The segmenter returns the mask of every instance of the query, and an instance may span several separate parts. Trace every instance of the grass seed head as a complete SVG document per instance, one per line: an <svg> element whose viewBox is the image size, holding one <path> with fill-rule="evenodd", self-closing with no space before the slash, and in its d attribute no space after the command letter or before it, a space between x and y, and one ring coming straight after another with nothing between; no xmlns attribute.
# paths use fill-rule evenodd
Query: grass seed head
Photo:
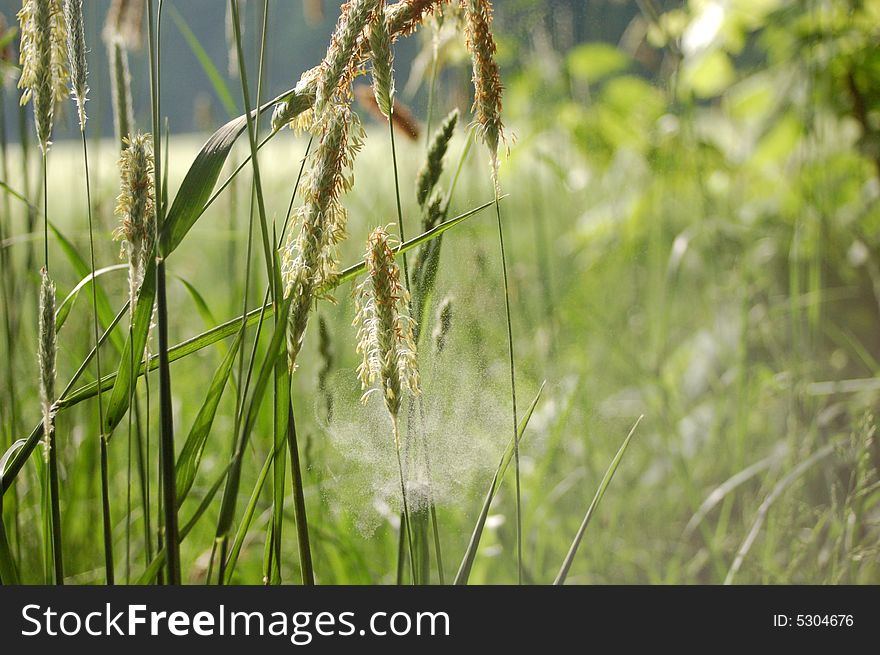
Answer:
<svg viewBox="0 0 880 655"><path fill-rule="evenodd" d="M406 313L410 295L401 282L400 270L394 259L390 238L385 229L379 227L372 232L368 240L365 258L367 265L368 277L356 290L357 307L358 343L357 350L363 358L358 370L363 389L367 390L363 397L365 401L373 391L381 390L388 411L393 421L397 421L405 388L414 394L420 393L420 382L417 361L417 352L413 334L414 322Z"/></svg>
<svg viewBox="0 0 880 655"><path fill-rule="evenodd" d="M87 118L85 109L89 88L87 82L87 66L85 38L83 16L83 0L64 0L64 14L67 24L69 65L72 94L77 104L80 129L84 131Z"/></svg>
<svg viewBox="0 0 880 655"><path fill-rule="evenodd" d="M417 179L417 199L420 206L424 207L439 179L443 170L443 161L459 118L459 113L457 109L453 109L444 120L433 136L428 152L425 164L419 172Z"/></svg>
<svg viewBox="0 0 880 655"><path fill-rule="evenodd" d="M393 54L387 20L385 14L385 0L380 0L375 11L369 30L369 37L370 55L372 66L373 90L378 108L386 118L390 118L394 93L393 62Z"/></svg>
<svg viewBox="0 0 880 655"><path fill-rule="evenodd" d="M152 252L155 239L154 193L154 162L151 136L147 134L140 134L125 139L125 146L119 159L120 181L120 191L115 212L120 222L114 233L114 238L122 242L121 256L127 257L129 265L130 301L130 312L133 316L138 295L149 258Z"/></svg>
<svg viewBox="0 0 880 655"><path fill-rule="evenodd" d="M23 91L20 104L25 104L33 97L36 129L41 148L45 154L51 145L51 135L56 104L68 96L68 78L67 27L60 0L23 0L22 8L18 13L21 35L20 63L22 70L18 85Z"/></svg>
<svg viewBox="0 0 880 655"><path fill-rule="evenodd" d="M480 135L490 151L490 162L494 181L497 188L499 162L498 153L499 147L504 137L501 117L503 88L498 65L495 57L496 46L492 32L492 6L490 0L461 0L466 12L466 23L467 45L472 56L475 96L473 108L480 131Z"/></svg>
<svg viewBox="0 0 880 655"><path fill-rule="evenodd" d="M315 126L319 142L310 158L310 165L303 182L303 203L297 210L297 218L300 224L299 232L289 238L282 257L282 277L286 296L292 294L291 314L288 324L288 353L291 369L294 369L313 301L321 295L322 288L334 279L338 268L338 246L346 236L347 215L339 197L353 186L353 178L350 173L355 157L362 145L362 130L356 117L347 105L333 105L326 110Z"/></svg>
<svg viewBox="0 0 880 655"><path fill-rule="evenodd" d="M39 300L39 346L38 357L40 376L40 394L44 426L44 456L48 458L48 447L53 417L53 404L55 399L56 355L55 308L56 299L55 286L44 267L41 271L41 282Z"/></svg>
<svg viewBox="0 0 880 655"><path fill-rule="evenodd" d="M359 39L375 13L380 3L379 0L350 0L342 6L340 16L324 59L320 65L320 70L317 80L315 110L319 116L324 110L341 92L345 95L349 91L359 63L357 55L358 51Z"/></svg>

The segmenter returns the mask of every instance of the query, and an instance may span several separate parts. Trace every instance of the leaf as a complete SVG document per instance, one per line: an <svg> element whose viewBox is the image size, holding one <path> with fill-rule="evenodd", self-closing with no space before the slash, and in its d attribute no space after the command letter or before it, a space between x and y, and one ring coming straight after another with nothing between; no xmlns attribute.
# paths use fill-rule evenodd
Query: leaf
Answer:
<svg viewBox="0 0 880 655"><path fill-rule="evenodd" d="M200 503L193 515L190 519L179 532L179 543L182 543L198 522L207 510L220 488L225 478L229 468L228 464L220 473L218 477ZM138 585L146 585L154 582L159 572L164 565L167 550L163 547L154 557L137 582Z"/></svg>
<svg viewBox="0 0 880 655"><path fill-rule="evenodd" d="M71 241L70 242L51 222L49 226L62 250L75 270L76 274L83 278L91 275L91 267L79 253ZM98 317L104 329L112 323L115 313L112 309L106 294L99 285L97 289ZM121 351L123 344L122 339L119 334L115 333L110 336L117 349ZM56 317L56 330L60 328Z"/></svg>
<svg viewBox="0 0 880 655"><path fill-rule="evenodd" d="M700 98L710 98L720 95L732 85L736 78L736 72L730 57L720 49L716 49L701 55L688 63L683 69L682 82Z"/></svg>
<svg viewBox="0 0 880 655"><path fill-rule="evenodd" d="M241 334L239 333L215 374L204 402L201 407L191 428L177 461L176 468L176 487L179 501L181 505L193 485L205 444L208 437L221 399L232 370L236 354L241 342Z"/></svg>
<svg viewBox="0 0 880 655"><path fill-rule="evenodd" d="M176 249L201 215L203 207L209 198L232 147L237 139L247 127L247 117L243 115L228 122L213 134L203 146L190 167L165 219L160 236L159 253L166 257ZM259 109L260 114L295 91L291 90L262 105Z"/></svg>
<svg viewBox="0 0 880 655"><path fill-rule="evenodd" d="M277 452L273 449L269 454L260 472L246 508L241 522L238 529L227 560L226 575L224 582L228 584L230 581L246 535L253 518L258 500L266 479L268 476L271 465L275 458Z"/></svg>
<svg viewBox="0 0 880 655"><path fill-rule="evenodd" d="M616 471L643 416L639 416L635 423L607 469L568 552L560 570L553 584L560 585L564 583L583 536L595 511L602 499Z"/></svg>
<svg viewBox="0 0 880 655"><path fill-rule="evenodd" d="M262 402L270 378L275 370L275 366L282 352L282 346L286 343L287 321L292 298L288 297L281 305L272 339L263 359L243 417L241 430L231 464L218 522L216 538L227 536L233 522L240 481L242 460Z"/></svg>
<svg viewBox="0 0 880 655"><path fill-rule="evenodd" d="M0 584L5 585L16 585L20 584L18 573L14 558L6 535L6 531L2 515L2 511L0 511Z"/></svg>
<svg viewBox="0 0 880 655"><path fill-rule="evenodd" d="M140 364L144 354L150 325L152 320L156 288L156 259L150 259L141 286L130 331L121 353L119 365L105 414L105 432L109 435L122 419L129 407L131 388L135 379L133 363Z"/></svg>
<svg viewBox="0 0 880 655"><path fill-rule="evenodd" d="M3 521L2 500L2 496L0 496L0 584L7 585L16 585L20 584L17 567L6 534L5 526ZM26 441L21 439L13 443L7 450L0 459L0 487L2 487L2 482L7 462L25 445Z"/></svg>
<svg viewBox="0 0 880 655"><path fill-rule="evenodd" d="M183 17L174 6L169 6L170 16L182 35L207 76L214 90L229 116L237 116L238 108L224 79L195 35Z"/></svg>
<svg viewBox="0 0 880 655"><path fill-rule="evenodd" d="M503 455L494 475L463 558L454 582L455 585L466 585L470 574L488 514L493 500L508 468L514 453L514 443L511 439ZM544 389L546 382L543 382L539 390L520 423L517 434L517 442L520 442Z"/></svg>
<svg viewBox="0 0 880 655"><path fill-rule="evenodd" d="M185 279L183 277L174 275L184 286L187 291L190 295L206 327L217 325L217 322L206 301L196 288Z"/></svg>
<svg viewBox="0 0 880 655"><path fill-rule="evenodd" d="M96 270L94 276L90 273L79 282L69 293L59 305L56 310L55 322L56 332L60 331L69 315L82 289L91 283L93 279L112 272L123 270L127 270L128 266L124 264L118 264Z"/></svg>

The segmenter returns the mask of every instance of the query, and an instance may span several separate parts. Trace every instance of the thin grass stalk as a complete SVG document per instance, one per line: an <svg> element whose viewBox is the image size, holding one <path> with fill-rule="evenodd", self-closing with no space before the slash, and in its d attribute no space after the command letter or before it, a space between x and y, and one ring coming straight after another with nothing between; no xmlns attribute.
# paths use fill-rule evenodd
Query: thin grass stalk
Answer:
<svg viewBox="0 0 880 655"><path fill-rule="evenodd" d="M238 0L230 0L230 6L232 10L233 24L238 55L239 70L245 111L250 149L250 159L253 172L253 181L256 198L261 230L267 274L272 292L271 297L277 301L277 291L274 285L275 276L273 270L274 259L272 253L271 239L269 233L259 162L257 154L259 149L257 138L260 116L258 111L256 117L252 116L252 106L246 66L243 52L241 28L238 6ZM257 106L260 107L260 97L262 89L263 73L265 58L268 15L268 0L265 0L264 9L263 30L261 44L257 94Z"/></svg>
<svg viewBox="0 0 880 655"><path fill-rule="evenodd" d="M88 93L86 51L82 10L82 0L65 0L64 6L66 19L68 24L68 48L73 96L77 104L84 168L88 223L90 268L93 279L96 271L94 240L94 224L91 199L91 190L88 147L85 129L87 118L85 108ZM110 508L109 473L107 442L104 429L103 395L98 393L97 402L98 406L101 478L102 520L104 539L104 555L107 584L114 584L114 575L112 544L112 530ZM100 334L98 320L97 280L92 280L93 334L96 346L95 351L95 361L98 380L103 379L99 344Z"/></svg>
<svg viewBox="0 0 880 655"><path fill-rule="evenodd" d="M303 486L302 472L299 455L292 393L290 399L288 422L288 448L291 462L292 480L294 491L294 512L300 562L302 585L315 585L315 580L311 550L308 523Z"/></svg>
<svg viewBox="0 0 880 655"><path fill-rule="evenodd" d="M519 446L517 434L518 427L515 370L515 360L510 303L509 283L501 213L498 198L500 194L498 149L504 139L501 117L501 99L502 87L498 65L495 59L496 46L492 32L492 5L490 0L462 0L466 10L467 45L472 55L475 94L473 108L476 113L480 136L489 150L502 266L511 388L511 406L512 412L516 482L517 556L518 582L522 584L523 571L522 552L522 519Z"/></svg>
<svg viewBox="0 0 880 655"><path fill-rule="evenodd" d="M418 584L419 577L416 567L417 566L415 554L412 528L405 479L405 473L402 461L400 443L400 436L397 416L392 416L392 431L395 444L395 448L397 460L400 485L402 504L402 522L401 533L406 535L412 579L412 584ZM400 570L400 564L397 569Z"/></svg>
<svg viewBox="0 0 880 655"><path fill-rule="evenodd" d="M274 260L268 228L259 164L257 155L259 148L257 138L259 115L254 119L251 114L251 100L244 55L238 1L231 0L229 5L237 56L237 60L247 123L247 127L250 150L250 160L253 171L252 201L246 261L246 271L244 295L244 303L246 308L250 284L250 260L252 249L253 223L253 200L257 202L270 297L277 301L275 282ZM244 347L239 358L239 386L238 390L239 404L236 414L236 429L234 434L238 435L259 341L259 334L254 342L247 375L244 374ZM261 37L257 98L258 104L260 98L265 57L268 16L268 2L264 6L262 38ZM218 582L223 585L226 575L226 548L229 533L216 535L221 542L221 556L218 572ZM243 322L241 329L243 333L245 327Z"/></svg>
<svg viewBox="0 0 880 655"><path fill-rule="evenodd" d="M168 545L167 565L168 583L177 586L181 581L178 524L174 466L174 429L170 369L168 355L168 314L166 284L166 267L164 254L158 253L156 266L157 308L159 370L161 461L165 541ZM158 0L155 20L153 14L153 0L148 0L148 21L150 60L151 94L155 156L154 171L158 202L154 203L156 214L156 229L159 230L164 221L163 180L161 173L162 161L160 149L161 137L159 126L161 107L160 87L161 71L160 67L161 47L161 19L163 0Z"/></svg>

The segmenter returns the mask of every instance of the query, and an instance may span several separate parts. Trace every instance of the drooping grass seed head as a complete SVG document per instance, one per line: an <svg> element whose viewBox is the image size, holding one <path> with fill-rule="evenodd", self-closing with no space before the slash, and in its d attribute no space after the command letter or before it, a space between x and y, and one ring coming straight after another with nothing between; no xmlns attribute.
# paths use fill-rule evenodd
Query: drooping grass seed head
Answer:
<svg viewBox="0 0 880 655"><path fill-rule="evenodd" d="M18 85L23 91L20 104L25 104L33 97L36 129L41 149L46 153L51 145L51 135L56 104L64 100L68 93L68 63L66 22L60 0L23 0L22 8L18 13L21 35L20 63L22 70Z"/></svg>
<svg viewBox="0 0 880 655"><path fill-rule="evenodd" d="M449 0L401 0L390 7L388 12L390 31L397 36L407 36L411 34L428 18L432 15L437 7L445 4Z"/></svg>
<svg viewBox="0 0 880 655"><path fill-rule="evenodd" d="M340 196L352 188L353 179L349 172L355 157L362 145L363 132L356 117L347 105L333 105L328 108L314 127L318 144L310 158L309 165L303 184L303 203L296 211L300 229L298 233L289 237L282 256L282 279L286 295L293 295L288 330L288 351L291 369L294 369L313 301L323 295L322 288L328 285L337 274L338 264L337 248L346 235L347 214L340 202Z"/></svg>
<svg viewBox="0 0 880 655"><path fill-rule="evenodd" d="M369 35L370 57L372 65L373 92L379 109L386 118L390 118L394 93L393 62L393 54L387 20L385 14L385 0L380 0L369 28Z"/></svg>
<svg viewBox="0 0 880 655"><path fill-rule="evenodd" d="M64 0L64 15L67 23L69 66L71 81L71 91L77 105L80 129L84 131L87 118L85 107L89 90L87 82L87 66L85 37L83 17L83 5L82 0Z"/></svg>
<svg viewBox="0 0 880 655"><path fill-rule="evenodd" d="M40 395L44 426L44 456L48 457L49 436L52 430L53 412L53 405L55 398L56 352L55 307L56 300L55 286L44 267L41 271L41 282L39 300L39 342L38 359L40 375Z"/></svg>
<svg viewBox="0 0 880 655"><path fill-rule="evenodd" d="M297 108L300 112L310 106L323 108L328 99L326 91L334 85L320 82L332 78L328 63L329 58L336 61L336 49L331 39L331 45L323 62L303 74L298 91L286 104L291 106L283 110L278 110L278 120L273 126L287 124L285 117L289 119L296 117ZM434 11L439 6L444 4L450 0L402 0L388 6L385 10L391 41L413 33ZM362 63L369 55L369 42L361 35L355 35L353 55L348 61L347 75L342 76L336 86L342 91L343 100L347 99L352 78L358 71ZM301 98L309 98L309 103L303 107L300 103ZM337 24L337 32L344 21L342 15ZM323 87L324 91L319 97L319 87ZM368 20L370 15L368 11L365 15ZM346 70L344 63L341 69ZM348 10L347 4L343 9ZM349 18L345 18L346 25Z"/></svg>
<svg viewBox="0 0 880 655"><path fill-rule="evenodd" d="M453 109L444 120L433 136L425 163L418 174L416 186L418 203L422 208L426 204L443 171L443 161L459 118L459 113L457 109Z"/></svg>
<svg viewBox="0 0 880 655"><path fill-rule="evenodd" d="M351 82L355 75L359 63L357 55L360 37L376 12L380 0L350 0L342 6L339 18L324 59L320 65L316 87L315 113L317 117L324 111L328 104L335 101L340 93L350 92Z"/></svg>
<svg viewBox="0 0 880 655"><path fill-rule="evenodd" d="M114 238L122 242L121 256L127 257L129 265L130 313L134 313L138 295L155 240L154 195L154 162L151 136L147 134L138 134L125 140L126 146L123 150L119 160L120 180L120 191L115 212L120 222L114 233Z"/></svg>
<svg viewBox="0 0 880 655"><path fill-rule="evenodd" d="M401 282L400 270L395 261L389 234L381 226L372 232L368 240L365 259L369 276L356 289L357 311L355 322L358 326L358 351L363 357L358 373L365 393L364 400L374 391L380 391L392 420L397 421L405 388L414 394L420 393L420 382L417 361L417 355L413 332L414 322L406 313L409 300L408 292Z"/></svg>
<svg viewBox="0 0 880 655"><path fill-rule="evenodd" d="M472 57L475 94L473 109L475 113L480 135L489 150L493 179L497 188L499 161L498 150L504 137L501 117L502 109L502 93L503 89L498 64L496 60L496 46L492 31L492 5L490 0L461 0L466 13L466 25L467 45Z"/></svg>

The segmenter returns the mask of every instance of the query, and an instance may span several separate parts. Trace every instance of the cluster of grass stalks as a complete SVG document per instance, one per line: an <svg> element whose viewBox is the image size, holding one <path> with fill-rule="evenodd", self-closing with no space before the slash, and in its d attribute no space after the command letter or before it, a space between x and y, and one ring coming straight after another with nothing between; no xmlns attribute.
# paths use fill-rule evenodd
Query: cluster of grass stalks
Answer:
<svg viewBox="0 0 880 655"><path fill-rule="evenodd" d="M521 423L517 413L511 294L501 208L500 160L502 88L488 0L404 0L351 0L343 4L324 59L290 90L266 101L264 75L272 2L262 2L256 68L244 48L240 0L228 1L229 43L245 113L219 128L199 151L173 197L169 189L170 141L161 98L163 0L113 2L102 33L108 60L106 80L89 79L85 25L94 7L79 0L25 0L20 14L22 103L31 101L42 164L41 195L34 195L27 177L21 195L4 181L5 198L12 194L31 211L42 206L44 256L40 271L38 356L42 418L28 437L14 439L0 462L0 483L15 526L0 525L0 578L4 583L37 579L13 544L31 538L18 513L32 461L41 481L43 580L60 584L79 572L64 571L64 527L81 508L67 502L59 468L59 454L73 447L68 415L87 400L97 413L81 442L98 446L104 581L112 585L122 572L125 582L178 584L193 577L183 566L180 546L198 524L217 521L201 581L219 584L240 581L277 584L293 575L281 567L292 558L284 527L295 528L298 576L304 585L322 580L314 559L315 539L302 457L302 436L297 429L296 379L306 374L299 364L305 343L318 337L314 317L317 305L334 302L334 290L364 274L357 292L358 351L364 356L359 371L366 398L375 390L384 400L399 479L400 509L397 582L445 583L442 527L432 487L431 435L419 381L418 348L444 350L452 319L451 300L439 304L435 334L426 329L437 285L442 235L493 205L502 257L498 281L504 294L513 433L494 477L454 582L467 583L493 499L512 458L515 471L517 572L523 582L523 514L520 490L520 441L538 398ZM462 37L473 57L475 127L468 132L451 186L444 192L440 185L460 115L453 111L429 138L424 165L416 183L419 225L405 214L395 130L415 134L414 119L395 97L394 45L398 38L431 26L445 12L462 12L467 29ZM217 325L195 287L188 286L210 328L174 346L169 339L169 322L176 312L167 292L176 260L171 258L221 192L247 186L238 173L251 172L240 316ZM388 126L388 171L394 185L395 224L385 229L392 217L368 215L373 224L362 263L342 267L349 212L345 197L354 189L353 168L365 137L353 105L355 77L370 72L376 109ZM93 215L87 115L90 86L110 86L118 157L117 239L126 265L100 267L101 235ZM54 120L69 94L73 99L80 132L89 249L85 261L49 219L61 199L49 194L48 165ZM288 170L291 199L282 221L273 220L265 187L265 144L287 127L309 135L301 165ZM60 392L56 389L56 357L78 292L89 287L90 350ZM490 201L452 217L451 210L458 175L469 156L473 132L488 146ZM221 347L222 361L206 389L182 389L171 376L171 365L215 344ZM255 514L268 478L272 505L266 526L261 580L242 579L235 570L243 550L254 537ZM129 55L146 43L150 125L136 127ZM61 304L56 300L50 229L83 279ZM247 467L265 404L272 415L268 454L255 480ZM222 439L228 433L228 456L206 488L199 475L208 443ZM205 393L204 400L183 440L175 404ZM329 418L334 404L327 383L331 365L326 325L319 330L326 364L320 375ZM114 299L103 287L104 279L120 268L128 271L128 292ZM222 431L214 426L226 387L233 387L233 418ZM233 147L246 134L245 159L217 185ZM125 460L126 499L113 495L114 462ZM202 500L186 522L178 516L184 501L198 485ZM239 500L244 479L255 483L243 512ZM266 284L262 300L254 309L252 289L259 280ZM584 530L580 531L558 580L563 580ZM4 259L4 301L10 302L8 262ZM11 416L8 434L19 432L20 417ZM10 366L15 332L7 323ZM124 557L115 532L124 524ZM27 141L22 133L23 167L27 171ZM120 431L128 433L125 445L111 438ZM111 457L111 448L125 448L125 457ZM41 442L44 458L31 457ZM158 396L151 373L158 369Z"/></svg>

